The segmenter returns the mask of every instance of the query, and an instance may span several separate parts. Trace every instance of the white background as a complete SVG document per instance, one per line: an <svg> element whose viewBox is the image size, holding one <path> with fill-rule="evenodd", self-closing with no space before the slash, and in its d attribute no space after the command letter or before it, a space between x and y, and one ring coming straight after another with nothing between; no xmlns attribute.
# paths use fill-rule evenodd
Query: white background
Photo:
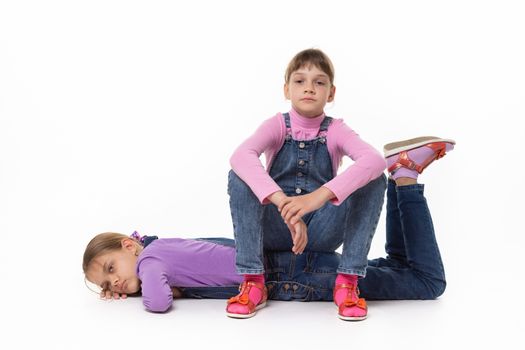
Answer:
<svg viewBox="0 0 525 350"><path fill-rule="evenodd" d="M197 343L220 348L233 347L262 348L277 347L359 346L369 348L437 349L446 346L494 346L517 349L523 326L523 276L520 257L523 249L523 118L525 114L525 10L519 1L203 1L1 1L0 6L0 288L1 348L18 349L39 346L56 349L193 347ZM139 298L104 303L84 287L81 263L83 248L94 234L106 231L130 233L134 230L166 237L233 236L226 189L228 160L235 147L265 119L290 107L282 95L283 76L287 63L296 52L309 47L321 48L332 58L336 71L337 100L325 112L343 119L378 150L386 142L429 134L456 139L457 148L422 174L447 273L448 289L438 301L370 302L370 318L362 323L339 322L332 303L273 303L251 320L239 321L224 317L224 301L178 300L170 313L159 315L144 312ZM384 213L369 256L383 255Z"/></svg>

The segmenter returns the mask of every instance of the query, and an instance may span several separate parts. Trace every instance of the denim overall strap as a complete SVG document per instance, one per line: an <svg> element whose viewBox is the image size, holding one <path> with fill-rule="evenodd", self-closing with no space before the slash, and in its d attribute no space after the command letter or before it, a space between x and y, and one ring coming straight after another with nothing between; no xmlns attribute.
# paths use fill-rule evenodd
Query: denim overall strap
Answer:
<svg viewBox="0 0 525 350"><path fill-rule="evenodd" d="M145 248L150 244L157 239L158 239L158 236L144 236L143 245L144 249Z"/></svg>
<svg viewBox="0 0 525 350"><path fill-rule="evenodd" d="M321 135L321 133L326 132L333 119L333 118L326 116L328 117L325 117L320 126L319 134Z"/></svg>

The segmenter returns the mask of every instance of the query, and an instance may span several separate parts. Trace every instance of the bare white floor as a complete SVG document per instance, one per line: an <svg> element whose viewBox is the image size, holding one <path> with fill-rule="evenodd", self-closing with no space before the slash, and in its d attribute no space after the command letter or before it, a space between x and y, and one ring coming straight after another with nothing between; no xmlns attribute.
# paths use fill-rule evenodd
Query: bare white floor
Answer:
<svg viewBox="0 0 525 350"><path fill-rule="evenodd" d="M471 297L465 295L477 289L466 286L464 293L455 287L436 301L369 301L369 318L361 322L343 322L336 317L336 307L330 302L313 302L309 303L272 301L253 318L246 320L228 319L224 313L225 300L204 300L184 299L176 300L171 310L165 314L155 314L144 311L140 298L114 301L99 300L96 295L80 287L70 291L38 293L24 298L3 298L3 308L2 344L10 344L3 349L23 349L39 347L49 349L121 349L204 348L220 349L245 348L266 349L270 347L311 349L320 348L337 348L345 341L343 348L356 347L370 349L411 349L476 348L522 349L521 333L524 325L515 314L521 312L515 309L524 304L502 302L498 308L497 299L490 296L494 289L488 288Z"/></svg>

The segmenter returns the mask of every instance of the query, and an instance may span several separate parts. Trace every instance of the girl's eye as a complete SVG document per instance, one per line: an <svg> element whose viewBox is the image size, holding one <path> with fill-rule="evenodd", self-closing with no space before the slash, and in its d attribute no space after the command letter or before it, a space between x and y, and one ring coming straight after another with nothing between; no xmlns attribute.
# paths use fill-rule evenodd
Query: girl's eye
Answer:
<svg viewBox="0 0 525 350"><path fill-rule="evenodd" d="M303 80L294 80L296 81L294 82L299 84L303 82Z"/></svg>
<svg viewBox="0 0 525 350"><path fill-rule="evenodd" d="M108 269L109 272L112 273L114 269L113 266L114 265L110 265Z"/></svg>
<svg viewBox="0 0 525 350"><path fill-rule="evenodd" d="M323 81L317 81L317 84L322 86L327 84Z"/></svg>

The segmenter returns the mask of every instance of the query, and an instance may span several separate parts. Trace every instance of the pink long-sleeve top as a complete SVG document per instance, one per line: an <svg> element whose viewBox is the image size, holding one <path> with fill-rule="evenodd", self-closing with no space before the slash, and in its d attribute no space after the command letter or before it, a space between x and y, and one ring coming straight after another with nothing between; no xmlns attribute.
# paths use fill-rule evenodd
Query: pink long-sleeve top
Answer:
<svg viewBox="0 0 525 350"><path fill-rule="evenodd" d="M380 175L386 167L386 162L380 153L370 145L361 139L357 133L344 123L343 119L333 119L327 130L327 146L331 159L334 178L323 185L332 191L336 196L330 201L335 205L339 205L352 193ZM271 177L268 172L276 155L283 145L286 137L286 126L282 114L278 113L274 116L264 121L255 132L238 147L230 158L230 163L233 170L251 189L263 205L270 203L267 197L281 189ZM301 141L312 140L318 135L320 126L325 116L325 113L313 118L306 118L292 108L289 113L290 117L292 139ZM355 162L339 174L337 172L343 156L348 156ZM260 156L264 153L266 160L266 167L261 163Z"/></svg>

